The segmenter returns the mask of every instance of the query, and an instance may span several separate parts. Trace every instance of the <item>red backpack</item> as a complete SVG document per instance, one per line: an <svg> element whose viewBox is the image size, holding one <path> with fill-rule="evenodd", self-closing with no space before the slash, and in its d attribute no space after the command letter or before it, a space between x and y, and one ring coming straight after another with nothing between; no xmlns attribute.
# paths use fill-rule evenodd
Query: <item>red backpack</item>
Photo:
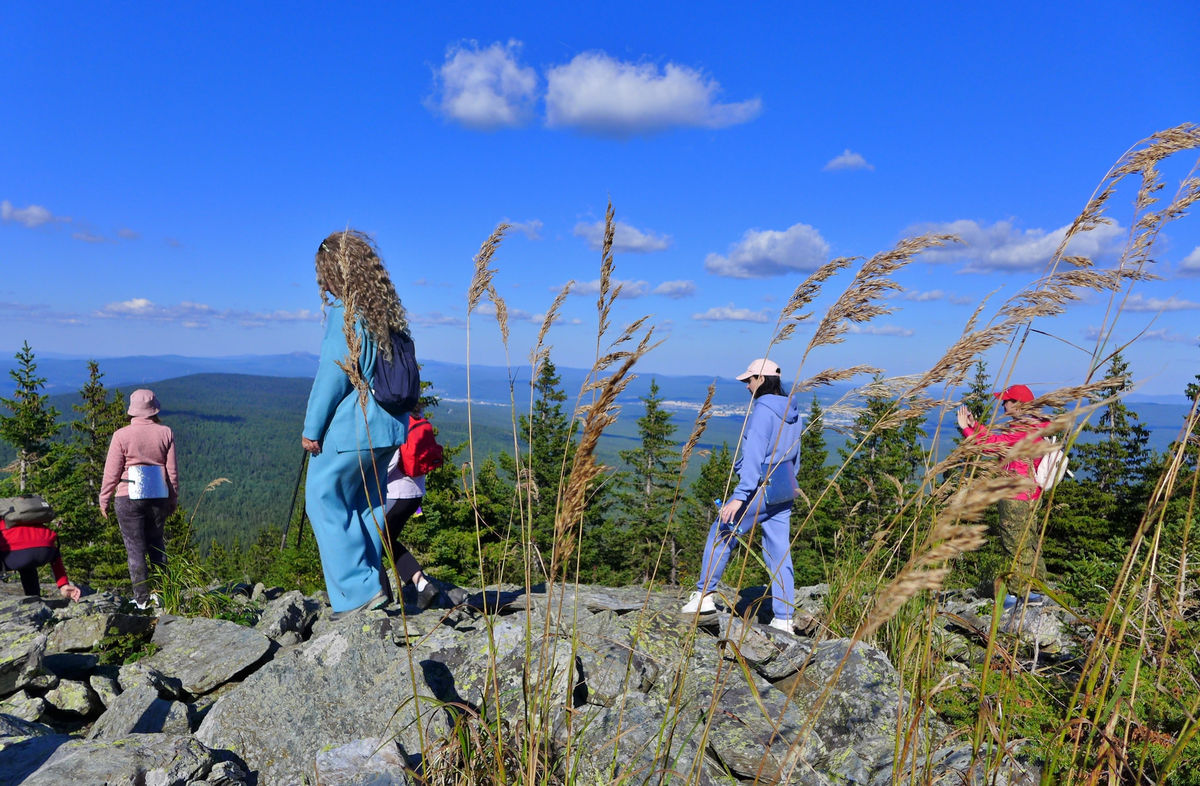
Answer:
<svg viewBox="0 0 1200 786"><path fill-rule="evenodd" d="M444 460L442 447L436 440L432 425L423 417L410 415L408 435L401 449L401 463L404 473L411 477L423 476L442 466Z"/></svg>

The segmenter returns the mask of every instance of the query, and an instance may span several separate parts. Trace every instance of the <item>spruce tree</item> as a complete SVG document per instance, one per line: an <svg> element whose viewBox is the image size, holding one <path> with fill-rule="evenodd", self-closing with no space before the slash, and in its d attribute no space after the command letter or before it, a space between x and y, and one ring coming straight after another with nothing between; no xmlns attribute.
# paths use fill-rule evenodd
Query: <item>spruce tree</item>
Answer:
<svg viewBox="0 0 1200 786"><path fill-rule="evenodd" d="M642 398L646 408L638 421L639 444L636 448L620 451L619 455L629 469L623 474L618 495L623 528L629 547L628 552L632 574L647 580L654 572L660 549L666 537L665 553L669 556L679 547L674 538L669 536L669 524L673 517L673 509L680 472L679 450L674 440L675 427L671 422L669 413L663 407L656 381L652 380L648 395Z"/></svg>
<svg viewBox="0 0 1200 786"><path fill-rule="evenodd" d="M801 494L797 499L792 513L793 556L796 581L800 584L815 584L826 580L826 565L834 557L838 527L836 518L832 515L837 493L829 487L832 472L828 465L828 447L824 436L823 411L814 393L801 439L798 463L797 479Z"/></svg>
<svg viewBox="0 0 1200 786"><path fill-rule="evenodd" d="M566 469L564 463L574 450L573 425L562 409L567 396L561 389L561 380L552 361L547 357L542 362L534 384L531 416L522 415L519 422L521 435L528 441L525 462L529 492L526 496L530 503L531 527L533 536L543 554L548 555L553 543L554 522L561 483Z"/></svg>
<svg viewBox="0 0 1200 786"><path fill-rule="evenodd" d="M695 481L691 484L686 513L682 516L678 516L672 530L677 547L670 565L669 583L676 584L683 578L698 575L701 566L702 552L710 528L718 513L719 506L737 484L736 475L732 474L733 457L727 442L719 448L709 451Z"/></svg>
<svg viewBox="0 0 1200 786"><path fill-rule="evenodd" d="M59 411L49 405L49 396L40 392L45 386L46 379L37 375L37 367L34 353L26 340L15 356L19 366L9 372L16 385L12 399L0 398L0 404L7 408L11 414L6 416L0 414L0 438L12 445L17 451L16 473L19 491L25 493L31 475L45 458L51 441L60 429L56 422Z"/></svg>
<svg viewBox="0 0 1200 786"><path fill-rule="evenodd" d="M963 403L976 418L979 423L986 424L991 420L996 399L992 392L991 378L987 372L986 360L978 360L975 366L975 372L970 385L963 399Z"/></svg>

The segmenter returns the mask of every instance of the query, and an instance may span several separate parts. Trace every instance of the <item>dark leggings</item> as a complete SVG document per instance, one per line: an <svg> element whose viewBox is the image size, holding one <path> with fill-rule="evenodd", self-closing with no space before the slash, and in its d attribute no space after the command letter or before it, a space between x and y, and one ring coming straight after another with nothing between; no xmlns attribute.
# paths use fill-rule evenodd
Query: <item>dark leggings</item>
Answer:
<svg viewBox="0 0 1200 786"><path fill-rule="evenodd" d="M15 550L4 556L2 561L5 569L18 571L20 577L24 594L30 596L40 596L41 590L38 575L38 568L51 563L59 557L59 550L55 547L40 546Z"/></svg>
<svg viewBox="0 0 1200 786"><path fill-rule="evenodd" d="M414 574L422 571L422 567L399 540L399 537L404 525L420 506L422 497L398 499L386 515L385 522L388 540L391 546L392 556L398 579L402 582L409 583Z"/></svg>
<svg viewBox="0 0 1200 786"><path fill-rule="evenodd" d="M167 499L149 499L133 500L119 495L116 499L116 512L121 533L127 551L128 565L135 600L145 604L149 599L147 556L152 564L165 567L167 563L164 538L165 522L170 510L171 502Z"/></svg>

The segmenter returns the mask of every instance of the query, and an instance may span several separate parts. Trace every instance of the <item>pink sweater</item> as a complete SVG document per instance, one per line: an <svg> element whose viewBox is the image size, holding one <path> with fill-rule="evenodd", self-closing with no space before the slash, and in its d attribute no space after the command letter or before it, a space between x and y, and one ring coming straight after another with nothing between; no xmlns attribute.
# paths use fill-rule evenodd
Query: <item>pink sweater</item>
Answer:
<svg viewBox="0 0 1200 786"><path fill-rule="evenodd" d="M179 485L173 432L169 427L156 423L150 418L134 417L129 425L118 430L113 434L106 460L104 474L99 496L100 510L105 510L113 496L128 496L128 484L119 481L128 479L128 467L138 465L153 465L165 467L171 499L177 498Z"/></svg>

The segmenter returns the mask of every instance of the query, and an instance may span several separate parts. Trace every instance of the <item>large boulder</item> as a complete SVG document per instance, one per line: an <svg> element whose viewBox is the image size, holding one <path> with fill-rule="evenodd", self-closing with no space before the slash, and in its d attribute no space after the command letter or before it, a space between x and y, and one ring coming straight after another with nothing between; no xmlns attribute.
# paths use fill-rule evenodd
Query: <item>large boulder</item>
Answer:
<svg viewBox="0 0 1200 786"><path fill-rule="evenodd" d="M61 745L41 766L22 782L27 786L62 786L66 784L153 784L157 786L199 786L204 783L213 786L235 786L252 783L241 764L224 753L214 752L191 737L160 734L140 734L116 740L92 741L74 740Z"/></svg>
<svg viewBox="0 0 1200 786"><path fill-rule="evenodd" d="M180 702L162 698L154 688L147 685L140 685L124 691L114 698L101 716L96 720L87 736L88 739L119 739L134 734L166 733L172 735L186 735L192 732L191 714L187 705Z"/></svg>
<svg viewBox="0 0 1200 786"><path fill-rule="evenodd" d="M198 696L208 692L248 671L262 660L272 648L271 641L259 632L227 621L202 618L165 617L160 618L151 641L160 648L156 653L139 662L179 681L184 692L192 696Z"/></svg>

